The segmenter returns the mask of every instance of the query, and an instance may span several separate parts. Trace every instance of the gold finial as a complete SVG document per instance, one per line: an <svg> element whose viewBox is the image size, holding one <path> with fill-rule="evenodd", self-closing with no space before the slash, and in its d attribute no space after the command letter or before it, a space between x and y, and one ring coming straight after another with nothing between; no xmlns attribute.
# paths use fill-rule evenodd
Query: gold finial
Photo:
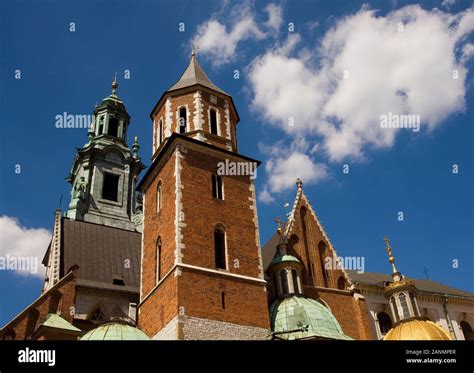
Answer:
<svg viewBox="0 0 474 373"><path fill-rule="evenodd" d="M393 255L391 246L390 245L390 241L388 237L386 236L385 235L384 240L386 243L386 250L388 254L389 258L389 262L391 263L393 273L398 273L398 272L395 266L395 259Z"/></svg>
<svg viewBox="0 0 474 373"><path fill-rule="evenodd" d="M274 220L277 224L277 232L279 236L282 236L283 234L282 226L282 222L280 218L278 216L278 218Z"/></svg>
<svg viewBox="0 0 474 373"><path fill-rule="evenodd" d="M116 89L118 88L117 77L117 73L115 73L114 78L114 80L112 84L112 93L115 94L116 94Z"/></svg>

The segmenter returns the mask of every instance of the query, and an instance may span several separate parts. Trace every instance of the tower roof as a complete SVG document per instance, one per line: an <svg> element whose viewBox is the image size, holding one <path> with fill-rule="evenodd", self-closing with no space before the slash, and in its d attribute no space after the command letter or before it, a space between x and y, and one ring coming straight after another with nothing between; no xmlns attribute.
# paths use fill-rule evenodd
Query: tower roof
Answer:
<svg viewBox="0 0 474 373"><path fill-rule="evenodd" d="M228 94L216 86L208 77L204 71L199 64L196 57L195 53L193 52L188 66L181 77L168 91L172 91L196 85L201 85L215 91L219 92L223 94L228 95Z"/></svg>

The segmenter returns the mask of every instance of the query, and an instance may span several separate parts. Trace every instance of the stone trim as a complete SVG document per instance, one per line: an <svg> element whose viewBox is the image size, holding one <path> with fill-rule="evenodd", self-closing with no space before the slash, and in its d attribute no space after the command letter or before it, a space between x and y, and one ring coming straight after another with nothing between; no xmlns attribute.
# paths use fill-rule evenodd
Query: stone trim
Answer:
<svg viewBox="0 0 474 373"><path fill-rule="evenodd" d="M262 278L258 278L249 276L232 273L225 271L196 266L183 263L180 263L175 266L185 269L189 269L208 273L216 274L225 277L229 277L236 278L248 281L260 283L266 285L267 282Z"/></svg>
<svg viewBox="0 0 474 373"><path fill-rule="evenodd" d="M182 146L178 145L175 149L175 170L174 174L175 178L175 265L176 265L182 262L182 249L186 248L182 241L183 237L181 229L186 227L184 216L182 200L182 190L185 188L181 181L181 174L182 168L181 163L181 159L184 159L184 153L186 153L186 149Z"/></svg>
<svg viewBox="0 0 474 373"><path fill-rule="evenodd" d="M171 102L171 98L167 96L165 106L165 138L167 138L171 136L172 130L171 132L172 123L172 119Z"/></svg>
<svg viewBox="0 0 474 373"><path fill-rule="evenodd" d="M260 272L260 279L264 279L263 263L261 249L258 218L257 207L255 187L254 180L250 179L249 191L251 192L251 197L249 197L250 204L250 208L253 212L254 218L253 216L253 220L255 227L255 239L256 245L258 250L259 264L258 268Z"/></svg>

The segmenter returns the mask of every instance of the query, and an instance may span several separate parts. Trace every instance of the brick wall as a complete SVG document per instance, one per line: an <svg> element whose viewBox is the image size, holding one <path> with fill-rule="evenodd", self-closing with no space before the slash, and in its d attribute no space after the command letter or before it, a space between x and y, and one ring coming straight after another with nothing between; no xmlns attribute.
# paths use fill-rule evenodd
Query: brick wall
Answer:
<svg viewBox="0 0 474 373"><path fill-rule="evenodd" d="M52 288L45 293L24 310L18 317L13 320L3 328L3 334L13 332L16 340L22 340L30 338L30 332L35 331L41 324L50 312L57 313L67 321L73 324L74 315L75 293L76 280L74 275L70 273ZM57 311L50 309L50 305L53 293L58 293L61 295ZM31 323L37 317L36 322ZM0 339L4 339L1 334Z"/></svg>

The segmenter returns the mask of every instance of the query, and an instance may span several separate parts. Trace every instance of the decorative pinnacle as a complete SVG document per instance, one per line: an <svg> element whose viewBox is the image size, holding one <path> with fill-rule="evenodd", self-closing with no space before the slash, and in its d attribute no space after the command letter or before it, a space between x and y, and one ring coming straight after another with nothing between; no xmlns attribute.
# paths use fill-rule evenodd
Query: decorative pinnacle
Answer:
<svg viewBox="0 0 474 373"><path fill-rule="evenodd" d="M391 263L392 267L392 273L398 273L398 272L395 266L395 259L393 255L391 246L390 245L390 241L388 237L386 236L385 235L384 240L386 243L386 250L388 254L389 258L389 262Z"/></svg>
<svg viewBox="0 0 474 373"><path fill-rule="evenodd" d="M298 189L302 189L303 182L301 182L303 181L299 178L296 179L296 184L298 188Z"/></svg>
<svg viewBox="0 0 474 373"><path fill-rule="evenodd" d="M117 77L117 73L115 73L114 78L114 80L112 84L112 94L115 95L116 95L116 89L118 88Z"/></svg>
<svg viewBox="0 0 474 373"><path fill-rule="evenodd" d="M274 220L277 224L277 232L279 236L282 236L283 234L282 226L282 222L280 218L278 217Z"/></svg>

